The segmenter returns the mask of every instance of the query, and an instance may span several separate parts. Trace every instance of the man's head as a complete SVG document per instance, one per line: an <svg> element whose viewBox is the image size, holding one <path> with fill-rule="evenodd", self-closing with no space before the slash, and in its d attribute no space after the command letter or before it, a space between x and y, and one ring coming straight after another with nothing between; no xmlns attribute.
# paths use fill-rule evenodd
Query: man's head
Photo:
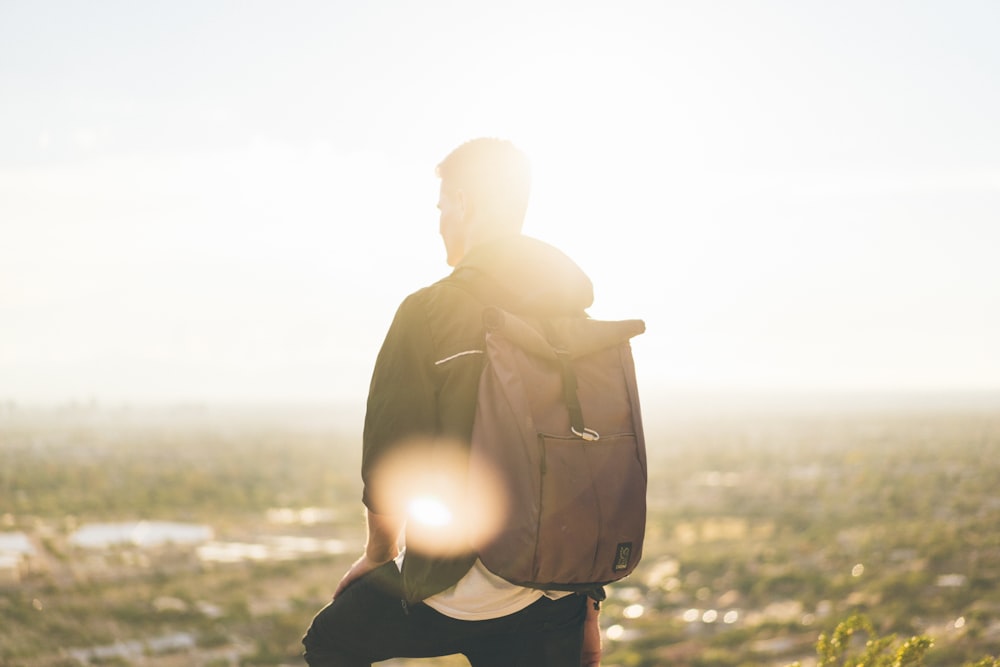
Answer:
<svg viewBox="0 0 1000 667"><path fill-rule="evenodd" d="M440 232L446 246L448 265L456 266L468 250L481 243L521 232L530 193L531 174L527 157L509 141L491 138L479 138L464 143L449 154L437 167L436 172L441 181L441 187L438 205L440 212Z"/></svg>

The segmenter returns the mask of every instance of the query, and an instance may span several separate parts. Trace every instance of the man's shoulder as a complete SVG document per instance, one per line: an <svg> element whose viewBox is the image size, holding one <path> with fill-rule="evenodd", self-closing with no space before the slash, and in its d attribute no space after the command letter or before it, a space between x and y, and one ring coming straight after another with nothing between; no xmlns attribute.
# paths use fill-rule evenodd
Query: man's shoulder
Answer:
<svg viewBox="0 0 1000 667"><path fill-rule="evenodd" d="M449 347L452 339L465 341L483 337L482 326L483 303L477 298L471 285L465 283L463 277L454 273L431 284L416 290L403 299L397 314L398 321L426 328L437 345Z"/></svg>
<svg viewBox="0 0 1000 667"><path fill-rule="evenodd" d="M429 285L424 286L412 292L404 298L401 307L411 308L416 307L428 307L440 301L465 301L474 298L474 277L465 271L459 270L448 275Z"/></svg>

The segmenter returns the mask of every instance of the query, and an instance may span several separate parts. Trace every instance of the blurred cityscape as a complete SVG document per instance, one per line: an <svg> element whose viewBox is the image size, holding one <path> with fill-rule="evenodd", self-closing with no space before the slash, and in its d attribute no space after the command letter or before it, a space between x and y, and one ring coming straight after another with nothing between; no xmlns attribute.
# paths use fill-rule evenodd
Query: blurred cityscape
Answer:
<svg viewBox="0 0 1000 667"><path fill-rule="evenodd" d="M816 640L853 613L865 613L881 634L928 635L936 642L926 664L956 666L1000 651L1000 401L911 404L861 402L799 409L682 410L675 406L646 404L650 472L648 529L643 562L630 579L611 587L602 614L606 666L753 666L816 665ZM0 406L0 660L4 667L68 667L72 665L301 665L299 637L363 545L364 530L360 504L358 415L220 411L198 406L153 410L76 405L42 409L6 404ZM386 665L467 665L461 656L431 660L391 661Z"/></svg>

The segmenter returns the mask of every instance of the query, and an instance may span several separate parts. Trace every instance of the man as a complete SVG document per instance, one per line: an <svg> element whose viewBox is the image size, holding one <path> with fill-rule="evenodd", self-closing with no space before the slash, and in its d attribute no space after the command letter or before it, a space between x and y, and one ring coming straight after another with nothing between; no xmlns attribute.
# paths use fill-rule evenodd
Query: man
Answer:
<svg viewBox="0 0 1000 667"><path fill-rule="evenodd" d="M306 662L315 667L365 666L391 658L465 654L473 667L574 667L600 664L600 642L597 605L585 595L543 591L511 585L485 568L460 535L446 534L451 515L447 504L422 514L416 497L449 496L460 506L464 453L471 435L485 333L482 318L484 305L494 305L527 317L584 316L593 299L592 282L564 253L521 232L530 192L530 170L526 157L508 141L482 137L460 145L438 165L440 228L452 274L408 296L399 307L377 359L370 386L364 430L362 472L369 535L365 550L336 587L333 601L317 614L304 638ZM405 526L404 551L397 547Z"/></svg>

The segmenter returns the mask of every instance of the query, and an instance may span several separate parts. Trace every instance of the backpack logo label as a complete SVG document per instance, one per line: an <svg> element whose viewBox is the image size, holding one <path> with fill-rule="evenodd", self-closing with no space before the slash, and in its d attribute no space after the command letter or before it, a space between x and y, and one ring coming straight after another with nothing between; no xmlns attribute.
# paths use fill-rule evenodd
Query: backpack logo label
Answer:
<svg viewBox="0 0 1000 667"><path fill-rule="evenodd" d="M617 572L622 571L627 569L631 560L632 546L632 542L626 542L617 544L616 554L613 567L613 571Z"/></svg>

